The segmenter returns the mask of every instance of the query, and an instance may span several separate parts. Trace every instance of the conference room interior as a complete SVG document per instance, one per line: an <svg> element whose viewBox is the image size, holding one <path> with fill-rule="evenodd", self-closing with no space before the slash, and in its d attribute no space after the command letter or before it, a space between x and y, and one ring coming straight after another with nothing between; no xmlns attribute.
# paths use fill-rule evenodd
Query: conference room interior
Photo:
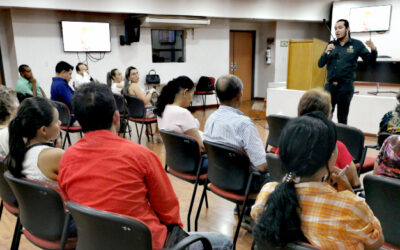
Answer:
<svg viewBox="0 0 400 250"><path fill-rule="evenodd" d="M298 99L309 88L323 85L322 81L315 83L308 82L299 88L290 88L297 85L289 82L292 78L289 63L297 62L291 49L296 42L312 42L316 39L326 45L332 38L329 29L333 28L335 20L342 18L352 20L350 14L353 8L390 5L389 26L387 31L352 32L351 36L364 42L370 38L378 49L378 58L375 66L366 66L360 60L355 83L355 93L349 116L349 125L361 129L365 137L365 145L376 145L378 128L381 117L396 106L396 94L400 88L400 51L397 47L400 30L396 25L400 20L400 2L395 0L379 1L335 1L329 0L315 1L311 0L289 1L270 0L238 1L232 0L215 2L211 0L185 2L174 0L165 2L161 0L143 1L133 1L117 0L110 3L106 1L70 1L66 3L41 1L29 3L14 1L0 0L0 84L15 89L18 78L18 65L29 64L35 77L48 97L50 96L51 78L55 76L54 66L62 60L74 65L81 61L88 65L90 76L102 83L106 83L106 73L115 68L119 69L123 75L128 66L135 66L139 72L139 84L146 89L146 75L153 69L160 77L160 87L177 76L186 75L196 83L202 75L217 79L224 74L233 74L242 79L244 85L243 102L239 110L252 119L265 146L269 132L267 116L273 114L296 117ZM209 208L203 208L200 215L198 231L213 231L221 233L233 239L238 217L234 214L235 204L209 192L208 196ZM83 51L88 48L66 48L65 21L108 24L108 41L102 51ZM219 104L214 94L205 96L194 95L191 112L200 122L200 130L204 129L206 119L218 108ZM192 184L168 174L180 204L180 214L186 230L186 219L193 188ZM4 209L0 222L0 249L8 249L12 240L16 218ZM164 166L166 155L165 147L162 142L150 141L144 135L139 143L134 123L130 122L132 133L124 136L129 140L143 145L156 153ZM253 239L250 231L242 227L235 249L250 249ZM22 236L19 249L39 249ZM139 21L140 34L133 38L129 32ZM375 158L380 151L368 148L366 156ZM199 187L194 204L197 209L203 188ZM71 136L72 144L80 139L80 135L73 132ZM303 80L308 72L294 72ZM372 172L361 174L361 183L365 176ZM337 121L334 113L333 121Z"/></svg>

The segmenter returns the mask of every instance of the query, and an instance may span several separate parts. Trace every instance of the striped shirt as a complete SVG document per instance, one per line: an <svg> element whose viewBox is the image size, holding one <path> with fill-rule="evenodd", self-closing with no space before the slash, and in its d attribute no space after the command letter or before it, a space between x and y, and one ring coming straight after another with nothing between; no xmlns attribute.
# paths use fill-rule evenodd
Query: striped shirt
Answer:
<svg viewBox="0 0 400 250"><path fill-rule="evenodd" d="M380 223L363 199L348 191L343 191L339 192L327 183L319 182L309 182L305 183L300 183L295 185L299 199L301 210L301 229L305 236L312 245L320 247L323 249L364 249L365 245L370 245L376 242L382 232ZM278 183L274 182L265 184L257 198L256 202L252 208L251 215L256 222L261 214L269 194L273 192Z"/></svg>
<svg viewBox="0 0 400 250"><path fill-rule="evenodd" d="M248 116L244 116L242 112L229 106L222 105L215 112L210 115L206 122L204 130L204 139L212 142L231 145L240 148L246 152L252 165L253 170L255 171L257 166L266 163L266 155L264 147L256 127Z"/></svg>

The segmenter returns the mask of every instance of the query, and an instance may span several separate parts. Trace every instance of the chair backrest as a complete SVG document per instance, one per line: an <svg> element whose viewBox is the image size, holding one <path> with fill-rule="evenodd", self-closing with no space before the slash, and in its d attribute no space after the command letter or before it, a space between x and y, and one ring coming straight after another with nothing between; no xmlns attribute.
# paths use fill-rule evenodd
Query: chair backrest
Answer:
<svg viewBox="0 0 400 250"><path fill-rule="evenodd" d="M392 133L386 132L382 132L378 134L377 143L378 148L380 148L386 139L392 135L395 135Z"/></svg>
<svg viewBox="0 0 400 250"><path fill-rule="evenodd" d="M380 222L382 227L384 236L387 243L400 247L400 231L399 227L400 217L400 213L397 211L400 206L400 180L388 177L373 175L366 175L363 180L364 187L367 203Z"/></svg>
<svg viewBox="0 0 400 250"><path fill-rule="evenodd" d="M113 94L119 113L123 115L123 114L127 113L127 110L124 98L122 95L114 94Z"/></svg>
<svg viewBox="0 0 400 250"><path fill-rule="evenodd" d="M147 226L141 222L132 218L95 209L77 204L71 201L67 202L67 207L71 214L77 226L78 238L77 249L93 250L104 249L135 249L152 250L152 242L151 233Z"/></svg>
<svg viewBox="0 0 400 250"><path fill-rule="evenodd" d="M248 157L245 153L238 149L225 145L211 142L207 141L203 141L208 155L208 164L207 177L211 183L218 187L227 191L233 192L240 193L244 194L250 173L250 162Z"/></svg>
<svg viewBox="0 0 400 250"><path fill-rule="evenodd" d="M364 160L363 158L362 160L364 148L364 139L365 139L364 135L362 131L356 128L348 126L343 124L337 123L336 125L335 123L337 130L337 139L343 143L348 149L350 153L353 157L355 163L359 163Z"/></svg>
<svg viewBox="0 0 400 250"><path fill-rule="evenodd" d="M27 98L33 97L33 95L26 93L27 94L19 93L17 91L17 98L20 104L21 103L22 103L23 100Z"/></svg>
<svg viewBox="0 0 400 250"><path fill-rule="evenodd" d="M61 121L61 125L66 126L68 126L69 123L71 118L70 115L70 111L67 105L63 103L58 101L54 101L52 100L53 105L55 106L58 111L59 115L59 120Z"/></svg>
<svg viewBox="0 0 400 250"><path fill-rule="evenodd" d="M281 134L282 131L285 126L292 118L291 118L287 116L272 114L274 115L270 115L267 117L268 127L269 132L268 130L267 146L270 145L274 147L279 147L280 138Z"/></svg>
<svg viewBox="0 0 400 250"><path fill-rule="evenodd" d="M127 103L128 113L129 117L136 118L145 118L146 112L144 102L139 98L134 96L124 95L125 100L126 98Z"/></svg>
<svg viewBox="0 0 400 250"><path fill-rule="evenodd" d="M195 139L188 136L176 133L163 130L159 130L165 147L166 153L166 164L175 171L195 174L198 168L201 156L199 145Z"/></svg>
<svg viewBox="0 0 400 250"><path fill-rule="evenodd" d="M270 174L270 181L279 182L281 182L282 179L286 173L284 169L282 167L279 155L277 155L273 153L267 153L266 157L268 166L268 170Z"/></svg>
<svg viewBox="0 0 400 250"><path fill-rule="evenodd" d="M4 162L4 159L0 159L0 198L5 202L10 205L15 206L13 207L18 207L17 201L10 187L3 176L4 172L6 172L7 168Z"/></svg>
<svg viewBox="0 0 400 250"><path fill-rule="evenodd" d="M15 196L18 202L19 208L19 215L22 226L32 234L37 237L51 241L60 240L63 228L65 216L65 213L62 200L59 194L53 189L47 186L21 178L15 178L11 173L7 171L4 176Z"/></svg>

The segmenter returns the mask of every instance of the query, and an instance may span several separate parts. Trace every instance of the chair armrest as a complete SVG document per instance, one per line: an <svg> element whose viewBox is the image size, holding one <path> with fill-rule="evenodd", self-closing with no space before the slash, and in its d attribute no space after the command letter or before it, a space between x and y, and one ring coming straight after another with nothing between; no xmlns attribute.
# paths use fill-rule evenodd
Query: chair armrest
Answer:
<svg viewBox="0 0 400 250"><path fill-rule="evenodd" d="M203 245L204 250L210 250L212 249L211 244L207 238L201 235L195 235L195 234L187 237L182 240L176 245L170 250L182 250L189 246L195 242L200 241Z"/></svg>
<svg viewBox="0 0 400 250"><path fill-rule="evenodd" d="M365 148L377 149L378 151L378 148L379 150L378 145L366 145Z"/></svg>

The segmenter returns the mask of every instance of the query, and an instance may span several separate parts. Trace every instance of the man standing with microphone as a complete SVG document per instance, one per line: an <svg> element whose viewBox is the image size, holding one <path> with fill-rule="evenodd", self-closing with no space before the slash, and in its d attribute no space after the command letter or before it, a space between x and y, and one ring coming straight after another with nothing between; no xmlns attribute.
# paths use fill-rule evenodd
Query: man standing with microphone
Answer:
<svg viewBox="0 0 400 250"><path fill-rule="evenodd" d="M326 90L331 93L332 113L333 113L337 103L338 107L337 118L339 123L347 124L347 118L348 116L350 103L354 93L354 82L356 74L358 56L362 58L365 63L375 63L377 56L377 51L375 46L371 40L366 41L366 45L372 50L369 52L365 45L360 41L350 37L350 33L349 22L344 19L339 19L335 25L335 34L337 39L330 42L318 61L318 66L321 68L326 65L328 73L327 78L327 82L325 86Z"/></svg>

